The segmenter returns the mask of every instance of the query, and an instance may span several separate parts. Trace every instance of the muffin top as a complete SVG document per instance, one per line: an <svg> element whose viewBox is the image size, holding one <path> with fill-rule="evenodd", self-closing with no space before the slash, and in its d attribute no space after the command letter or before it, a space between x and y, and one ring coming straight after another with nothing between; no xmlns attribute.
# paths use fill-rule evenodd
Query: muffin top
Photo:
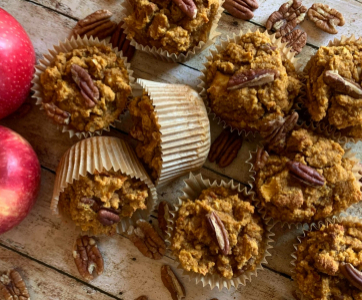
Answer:
<svg viewBox="0 0 362 300"><path fill-rule="evenodd" d="M153 104L147 93L143 92L142 97L138 97L131 101L129 105L129 109L134 125L130 132L132 137L139 141L136 147L137 156L144 162L150 171L153 180L155 180L159 177L162 165L161 139L160 126L157 121L157 116L154 110Z"/></svg>
<svg viewBox="0 0 362 300"><path fill-rule="evenodd" d="M361 284L358 289L355 284L357 278L359 282L362 275L357 272L362 270L362 262L360 257L362 249L362 225L349 221L343 221L337 224L322 225L319 231L308 232L297 247L295 267L296 272L295 277L298 287L304 295L312 299L336 300L337 299L362 299Z"/></svg>
<svg viewBox="0 0 362 300"><path fill-rule="evenodd" d="M255 184L257 195L268 216L278 220L295 223L300 222L311 222L320 220L333 215L362 200L362 195L358 181L353 172L353 168L356 162L344 157L345 151L340 145L331 139L322 136L306 129L298 129L291 132L286 141L286 146L280 153L270 152L264 164L257 172Z"/></svg>
<svg viewBox="0 0 362 300"><path fill-rule="evenodd" d="M324 121L340 130L343 135L351 137L362 138L362 56L362 41L357 42L349 42L343 43L339 46L325 47L321 47L311 59L307 66L307 99L305 99L305 104L313 121Z"/></svg>
<svg viewBox="0 0 362 300"><path fill-rule="evenodd" d="M194 6L192 11L186 11L181 7L176 4L181 1L163 0L130 0L134 10L132 14L125 18L124 22L128 25L130 37L136 40L136 42L145 46L160 48L169 52L177 55L191 50L201 42L207 42L212 23L217 13L219 6L219 1L215 0L190 0L188 7Z"/></svg>
<svg viewBox="0 0 362 300"><path fill-rule="evenodd" d="M215 274L229 279L240 276L246 271L254 270L263 257L266 249L266 231L262 220L251 203L236 191L222 187L210 187L202 192L196 201L188 200L183 202L175 217L175 225L172 237L171 248L174 254L179 260L184 269L205 275L211 275Z"/></svg>
<svg viewBox="0 0 362 300"><path fill-rule="evenodd" d="M259 32L244 34L236 44L232 42L227 45L226 49L213 56L213 60L207 63L206 79L207 93L211 110L227 124L234 128L260 131L263 123L285 116L289 112L302 85L298 79L293 65L282 53L277 47L273 46L268 36Z"/></svg>
<svg viewBox="0 0 362 300"><path fill-rule="evenodd" d="M77 131L93 132L108 127L125 110L128 96L131 94L131 88L129 84L129 75L127 71L123 60L114 53L111 48L102 45L76 49L67 53L59 53L52 64L41 74L40 79L42 90L44 96L42 105L48 116L61 125L68 125Z"/></svg>
<svg viewBox="0 0 362 300"><path fill-rule="evenodd" d="M83 231L92 230L94 234L112 234L116 232L116 227L122 218L128 218L132 217L135 211L139 209L143 210L147 208L147 200L149 193L147 185L141 181L122 174L119 172L110 171L106 172L89 174L74 181L66 187L59 197L59 206L62 212L70 216L77 226L80 226Z"/></svg>

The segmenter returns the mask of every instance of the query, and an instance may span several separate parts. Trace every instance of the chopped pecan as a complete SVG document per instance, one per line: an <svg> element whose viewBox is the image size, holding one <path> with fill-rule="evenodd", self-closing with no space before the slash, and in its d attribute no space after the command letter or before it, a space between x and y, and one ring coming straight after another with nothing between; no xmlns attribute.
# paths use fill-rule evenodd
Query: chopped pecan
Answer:
<svg viewBox="0 0 362 300"><path fill-rule="evenodd" d="M134 55L135 51L135 47L131 45L130 46L130 42L126 37L126 33L125 35L124 30L122 27L124 23L122 20L118 25L116 30L113 34L111 39L110 42L111 43L113 48L118 48L119 51L122 51L123 55L123 56L127 57L128 61L130 61Z"/></svg>
<svg viewBox="0 0 362 300"><path fill-rule="evenodd" d="M85 104L87 108L91 108L94 107L96 102L98 102L100 95L99 96L99 91L97 87L94 83L91 77L87 71L78 65L74 64L72 64L71 69L72 77L75 82L78 86L81 92L81 94L85 100Z"/></svg>
<svg viewBox="0 0 362 300"><path fill-rule="evenodd" d="M341 262L339 267L340 271L345 278L355 287L361 291L362 291L362 273L355 268L354 266L349 263L345 263Z"/></svg>
<svg viewBox="0 0 362 300"><path fill-rule="evenodd" d="M198 11L196 6L193 0L172 0L180 9L182 12L186 14L189 18L194 19L195 19Z"/></svg>
<svg viewBox="0 0 362 300"><path fill-rule="evenodd" d="M362 87L358 84L352 80L345 78L338 74L338 71L334 70L329 70L324 73L324 75L323 79L325 83L338 92L345 94L357 99L362 98Z"/></svg>
<svg viewBox="0 0 362 300"><path fill-rule="evenodd" d="M136 223L137 227L130 226L127 232L130 239L142 254L147 257L153 259L157 260L162 258L166 252L166 246L164 241L154 229L153 226L144 220L138 220Z"/></svg>
<svg viewBox="0 0 362 300"><path fill-rule="evenodd" d="M64 125L68 125L70 121L70 113L67 112L63 110L58 107L53 103L42 103L43 107L47 115L54 120L57 124Z"/></svg>
<svg viewBox="0 0 362 300"><path fill-rule="evenodd" d="M166 201L162 201L159 203L158 210L158 224L164 237L166 236L167 228L167 218L168 220L170 216L169 213L169 205Z"/></svg>
<svg viewBox="0 0 362 300"><path fill-rule="evenodd" d="M276 37L284 36L288 34L299 24L304 20L307 11L306 7L302 5L302 1L298 0L291 0L281 6L278 11L273 12L269 17L267 21L266 26L267 30L272 30L276 31Z"/></svg>
<svg viewBox="0 0 362 300"><path fill-rule="evenodd" d="M94 237L84 236L80 236L76 241L73 251L73 256L78 270L80 274L85 280L89 281L94 279L93 272L100 276L103 272L104 268L104 264L102 256L99 250Z"/></svg>
<svg viewBox="0 0 362 300"><path fill-rule="evenodd" d="M287 41L287 47L291 47L292 49L290 50L297 53L295 54L299 54L302 50L305 45L306 45L307 39L307 33L302 30L298 29L295 29L290 33L282 38L281 42L286 43Z"/></svg>
<svg viewBox="0 0 362 300"><path fill-rule="evenodd" d="M0 299L9 300L30 300L30 296L28 292L27 288L22 278L18 272L16 270L12 269L13 270L9 270L4 274L0 276Z"/></svg>
<svg viewBox="0 0 362 300"><path fill-rule="evenodd" d="M310 186L323 186L325 182L325 178L320 174L313 168L296 161L289 161L285 164L289 170L291 175L297 180Z"/></svg>
<svg viewBox="0 0 362 300"><path fill-rule="evenodd" d="M259 86L272 82L280 76L279 71L272 69L250 69L241 72L235 73L229 80L227 86L227 90L234 90L246 87L250 87Z"/></svg>
<svg viewBox="0 0 362 300"><path fill-rule="evenodd" d="M148 297L143 295L139 297L134 300L148 300Z"/></svg>
<svg viewBox="0 0 362 300"><path fill-rule="evenodd" d="M269 156L268 152L263 149L264 148L260 148L257 150L256 157L254 165L254 169L256 172L263 168L264 168L265 165L269 157Z"/></svg>
<svg viewBox="0 0 362 300"><path fill-rule="evenodd" d="M308 16L310 20L314 22L318 28L322 29L322 30L331 34L337 34L338 32L335 26L343 26L345 23L344 17L341 13L325 4L319 3L314 3L311 8L309 8L308 12Z"/></svg>
<svg viewBox="0 0 362 300"><path fill-rule="evenodd" d="M82 197L80 200L80 202L86 204L90 206L93 211L98 212L100 210L101 206L98 202L99 201L97 201L92 198L86 197Z"/></svg>
<svg viewBox="0 0 362 300"><path fill-rule="evenodd" d="M206 217L207 221L210 228L215 236L220 249L222 254L227 255L228 255L230 251L229 238L227 230L225 228L223 223L218 215L215 211L213 211L206 215Z"/></svg>
<svg viewBox="0 0 362 300"><path fill-rule="evenodd" d="M253 11L259 7L257 0L225 0L223 7L225 9L233 16L240 19L244 20L248 20L252 19L254 15L252 11Z"/></svg>
<svg viewBox="0 0 362 300"><path fill-rule="evenodd" d="M119 212L113 209L103 207L98 210L98 214L97 214L99 222L103 225L106 226L110 226L119 222L120 221Z"/></svg>
<svg viewBox="0 0 362 300"><path fill-rule="evenodd" d="M98 37L100 40L112 35L115 30L116 30L117 24L110 20L112 16L111 12L107 10L99 10L89 15L85 18L79 21L73 29L73 33L76 37L78 35L82 37L87 36L88 38L92 36L95 38Z"/></svg>
<svg viewBox="0 0 362 300"><path fill-rule="evenodd" d="M276 50L277 48L277 47L270 44L270 43L267 43L260 45L259 49L264 51L268 53L272 53L271 52Z"/></svg>
<svg viewBox="0 0 362 300"><path fill-rule="evenodd" d="M169 291L173 300L180 300L186 297L186 292L184 287L173 271L170 266L164 264L161 268L161 277L162 281L165 286Z"/></svg>

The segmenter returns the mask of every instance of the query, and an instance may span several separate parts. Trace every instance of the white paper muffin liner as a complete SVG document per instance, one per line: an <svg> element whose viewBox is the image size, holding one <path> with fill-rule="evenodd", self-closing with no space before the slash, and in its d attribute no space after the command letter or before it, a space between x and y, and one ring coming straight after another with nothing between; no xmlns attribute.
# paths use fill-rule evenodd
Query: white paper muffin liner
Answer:
<svg viewBox="0 0 362 300"><path fill-rule="evenodd" d="M105 170L108 171L112 169L132 178L138 179L145 183L149 189L149 196L147 200L147 209L143 210L137 210L131 218L122 218L118 225L117 232L126 232L130 225L134 226L136 221L140 219L148 219L151 213L154 209L157 202L157 195L156 190L151 180L129 145L124 141L120 139L112 137L93 137L81 141L72 146L63 156L57 168L53 194L50 208L53 214L60 215L58 205L60 195L68 185L73 183L74 180L78 180L81 176L86 177L87 173L94 174L95 171L101 172ZM66 216L62 216L66 219L71 219Z"/></svg>
<svg viewBox="0 0 362 300"><path fill-rule="evenodd" d="M119 57L124 61L124 65L127 70L129 77L129 86L134 87L135 78L132 76L133 72L130 68L130 63L127 63L127 58L123 56L122 51L118 51L118 48L113 48L111 44L106 42L106 40L101 40L100 42L98 38L89 37L85 36L81 39L79 35L77 38L71 37L71 40L67 39L63 42L59 42L59 44L53 46L53 49L48 50L48 53L43 55L43 59L39 59L39 64L35 66L35 71L34 76L32 82L33 83L32 90L34 93L33 97L36 98L36 105L40 105L40 109L42 110L43 95L42 88L40 81L40 76L53 62L58 54L62 52L66 53L78 48L83 48L87 46L93 46L102 45L110 47L114 52ZM90 137L96 135L101 135L103 130L108 131L110 130L110 126L115 127L115 122L119 120L115 120L113 124L101 130L98 130L94 132L78 131L74 129L67 125L58 125L58 128L63 132L68 132L70 137L76 136L80 139Z"/></svg>
<svg viewBox="0 0 362 300"><path fill-rule="evenodd" d="M200 169L205 162L209 152L211 140L210 133L210 125L206 109L202 100L199 96L197 92L187 85L161 83L140 79L136 80L148 94L153 103L160 127L161 138L162 164L156 184L156 186L165 185L183 174Z"/></svg>
<svg viewBox="0 0 362 300"><path fill-rule="evenodd" d="M206 43L201 41L192 50L188 50L186 54L182 53L178 55L174 53L170 53L166 50L159 48L157 49L154 45L152 48L149 46L144 46L138 43L134 39L129 36L129 30L128 26L125 22L122 27L123 28L128 40L130 40L130 44L138 50L151 54L157 58L163 61L170 62L184 62L190 59L198 54L214 43L216 38L222 34L217 31L218 23L224 10L222 6L225 0L219 0L219 7L217 13L213 19L211 29L210 27L209 37ZM126 16L132 15L133 8L129 0L126 0L121 4L123 8L122 12Z"/></svg>
<svg viewBox="0 0 362 300"><path fill-rule="evenodd" d="M257 270L263 270L262 264L268 264L266 257L271 256L268 250L274 247L270 244L274 242L271 238L274 234L271 230L273 226L264 221L265 225L265 242L264 240L265 252L263 258L258 263L254 271L247 271L237 278L227 279L217 274L211 275L209 274L205 276L194 272L184 270L176 257L178 264L177 268L182 270L183 274L189 277L190 280L194 280L198 284L200 281L205 288L208 284L212 290L216 287L221 291L224 287L230 290L231 286L236 288L240 285L246 285L248 279L250 282L252 276L257 276ZM183 189L183 196L179 198L177 203L174 205L175 210L170 211L170 217L167 221L168 227L166 242L169 250L170 250L171 240L172 233L174 229L174 219L183 201L189 199L194 200L198 198L202 191L210 187L223 186L232 190L236 190L246 196L250 195L249 194L245 186L243 189L239 184L235 184L232 179L229 183L222 180L219 184L216 180L211 183L209 179L204 179L201 174L196 175L196 176L190 173L189 178L184 180L185 186Z"/></svg>

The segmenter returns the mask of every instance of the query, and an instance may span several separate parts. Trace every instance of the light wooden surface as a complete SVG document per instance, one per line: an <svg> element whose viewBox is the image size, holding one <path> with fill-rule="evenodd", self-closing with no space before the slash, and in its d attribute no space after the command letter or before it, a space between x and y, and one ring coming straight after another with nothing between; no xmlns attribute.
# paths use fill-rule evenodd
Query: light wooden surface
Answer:
<svg viewBox="0 0 362 300"><path fill-rule="evenodd" d="M24 116L14 115L0 121L0 124L13 129L25 137L32 145L37 153L42 166L42 185L39 199L30 214L19 226L0 236L0 273L11 267L16 267L24 277L29 289L32 299L101 299L117 299L132 300L141 295L147 295L150 300L172 299L160 280L160 266L165 263L176 266L172 257L168 254L160 262L144 258L126 237L119 235L112 237L101 237L99 246L105 259L105 273L89 283L84 282L77 272L71 253L73 243L78 233L71 224L65 224L50 214L49 208L56 167L63 153L77 141L57 131L56 126L45 121L43 114L29 97L28 102L31 106L30 112ZM71 29L78 20L98 9L106 8L112 11L117 21L122 18L120 0L0 0L0 7L8 11L24 26L32 41L38 58L60 40L67 38ZM280 228L277 224L274 230L276 234L274 246L265 269L244 286L240 286L236 289L218 291L190 282L177 271L186 288L188 299L206 300L211 298L224 299L276 299L291 300L293 288L291 279L290 258L297 235L301 233L301 229ZM143 53L137 52L131 63L137 77L163 82L184 83L196 88L206 51L182 65L161 62ZM307 19L301 26L308 34L308 44L299 56L300 63L303 67L319 46L327 44L330 39L353 34L358 36L362 23L362 0L320 1L340 10L346 19L346 25L338 28L338 35L330 35L319 30ZM238 156L231 166L223 169L208 161L201 171L206 177L226 180L233 179L243 184L247 183L249 179L247 166L244 162L249 156L249 151L255 148L257 142L250 137L246 139ZM283 1L259 0L260 8L255 11L255 16L250 22L238 20L224 13L219 24L219 29L223 34L221 38L241 31L262 29L270 13L279 8ZM160 200L175 201L181 194L184 176L167 186L157 190ZM128 132L131 125L129 117L125 115L123 122L106 134L129 140ZM222 129L211 120L212 139L215 139ZM362 205L347 210L354 215L361 216ZM352 146L358 157L362 158L361 143ZM305 0L303 5L312 6L313 0ZM157 224L156 211L150 219Z"/></svg>

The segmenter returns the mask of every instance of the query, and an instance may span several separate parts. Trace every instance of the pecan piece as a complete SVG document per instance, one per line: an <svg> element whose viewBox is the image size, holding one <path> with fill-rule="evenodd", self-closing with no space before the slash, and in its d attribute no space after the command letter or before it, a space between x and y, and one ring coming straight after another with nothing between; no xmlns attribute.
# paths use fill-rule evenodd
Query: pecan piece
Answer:
<svg viewBox="0 0 362 300"><path fill-rule="evenodd" d="M176 276L171 267L167 265L163 265L161 268L161 278L164 285L168 290L170 293L173 300L180 300L186 297L186 292L184 286Z"/></svg>
<svg viewBox="0 0 362 300"><path fill-rule="evenodd" d="M74 28L73 31L74 36L78 35L82 38L86 35L89 39L92 35L95 39L97 36L100 40L112 35L115 30L116 30L117 24L110 20L112 16L111 12L107 10L99 10L89 15L85 18L79 21Z"/></svg>
<svg viewBox="0 0 362 300"><path fill-rule="evenodd" d="M260 86L272 82L280 76L279 71L272 69L251 69L236 73L229 79L227 86L227 90L234 90L239 89L245 87L249 87Z"/></svg>
<svg viewBox="0 0 362 300"><path fill-rule="evenodd" d="M233 16L240 19L244 20L248 20L252 19L254 15L252 11L253 11L259 7L257 0L225 0L224 4L222 5L224 9L225 9Z"/></svg>
<svg viewBox="0 0 362 300"><path fill-rule="evenodd" d="M161 231L164 237L166 236L167 230L167 219L170 217L169 212L169 205L166 201L162 201L159 203L158 210L158 224Z"/></svg>
<svg viewBox="0 0 362 300"><path fill-rule="evenodd" d="M111 226L114 224L119 222L120 221L119 212L113 209L107 208L100 208L97 215L98 215L98 219L101 224L105 226Z"/></svg>
<svg viewBox="0 0 362 300"><path fill-rule="evenodd" d="M72 64L71 69L72 77L75 82L78 86L85 101L86 108L90 108L94 107L96 102L98 102L100 95L99 96L99 91L97 87L94 83L91 77L87 71L78 65L74 64Z"/></svg>
<svg viewBox="0 0 362 300"><path fill-rule="evenodd" d="M116 30L112 36L110 42L111 43L113 48L118 48L118 50L122 51L123 55L123 56L127 57L128 61L130 61L134 55L135 51L135 47L131 45L130 46L130 42L126 37L126 33L125 35L124 30L122 27L124 23L122 20L118 25Z"/></svg>
<svg viewBox="0 0 362 300"><path fill-rule="evenodd" d="M194 19L195 19L198 11L196 6L193 0L172 0L180 9L182 12L186 14L189 18Z"/></svg>
<svg viewBox="0 0 362 300"><path fill-rule="evenodd" d="M260 169L264 168L265 165L269 157L269 156L268 152L263 149L264 148L260 148L257 150L256 157L254 165L254 169L255 171L259 171Z"/></svg>
<svg viewBox="0 0 362 300"><path fill-rule="evenodd" d="M302 30L298 29L295 29L290 33L282 38L281 42L286 43L287 41L287 47L291 47L292 49L290 50L297 53L295 54L299 54L302 50L306 44L307 40L307 33Z"/></svg>
<svg viewBox="0 0 362 300"><path fill-rule="evenodd" d="M22 278L18 272L16 270L12 269L13 270L9 270L4 274L0 276L0 299L9 300L30 300L30 296L28 292L27 288Z"/></svg>
<svg viewBox="0 0 362 300"><path fill-rule="evenodd" d="M362 87L352 80L345 78L338 74L338 71L334 70L329 70L325 72L323 79L326 84L337 91L338 92L342 93L357 99L362 98Z"/></svg>
<svg viewBox="0 0 362 300"><path fill-rule="evenodd" d="M362 291L362 272L358 271L354 266L349 263L345 263L341 262L339 267L340 271L342 274L349 282L351 284L355 287L361 291Z"/></svg>
<svg viewBox="0 0 362 300"><path fill-rule="evenodd" d="M82 197L80 200L80 202L86 204L90 206L93 211L98 212L100 210L100 206L98 202L92 198L86 197Z"/></svg>
<svg viewBox="0 0 362 300"><path fill-rule="evenodd" d="M130 226L127 232L130 239L142 254L147 257L153 259L157 260L162 258L166 252L166 246L163 240L155 230L151 224L144 220L138 220L136 223L137 227Z"/></svg>
<svg viewBox="0 0 362 300"><path fill-rule="evenodd" d="M315 23L317 27L328 33L333 34L337 34L338 32L335 26L343 26L345 23L344 17L341 13L325 4L319 3L314 3L311 8L310 7L307 14L309 19Z"/></svg>
<svg viewBox="0 0 362 300"><path fill-rule="evenodd" d="M222 254L227 255L228 255L230 251L229 238L227 230L225 228L223 223L218 215L215 211L213 211L206 215L206 218L209 226L213 233L216 238L218 244Z"/></svg>
<svg viewBox="0 0 362 300"><path fill-rule="evenodd" d="M320 174L313 168L296 161L289 161L285 164L289 170L291 175L296 179L301 182L310 186L323 186L325 182L325 178Z"/></svg>
<svg viewBox="0 0 362 300"><path fill-rule="evenodd" d="M100 276L103 272L104 268L104 264L102 256L99 250L94 237L84 236L80 236L76 241L73 251L73 257L78 270L80 274L85 280L89 281L94 279L93 272Z"/></svg>
<svg viewBox="0 0 362 300"><path fill-rule="evenodd" d="M48 117L52 118L57 124L64 125L68 125L70 121L70 113L67 112L63 110L58 107L53 103L42 103L43 107Z"/></svg>

